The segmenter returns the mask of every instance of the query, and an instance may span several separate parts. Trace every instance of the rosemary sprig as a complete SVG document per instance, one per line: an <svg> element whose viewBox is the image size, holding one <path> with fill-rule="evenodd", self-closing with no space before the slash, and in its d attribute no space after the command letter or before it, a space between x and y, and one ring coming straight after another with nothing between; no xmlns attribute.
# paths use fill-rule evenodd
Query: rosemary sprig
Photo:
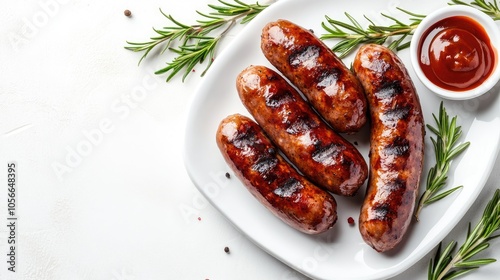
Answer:
<svg viewBox="0 0 500 280"><path fill-rule="evenodd" d="M462 134L461 127L456 124L457 115L450 120L442 101L439 110L439 118L432 114L437 126L437 128L427 124L427 128L438 137L435 139L431 137L431 140L434 148L436 163L429 171L426 183L426 190L421 196L415 212L415 217L418 222L419 218L419 214L423 207L447 196L463 186L459 186L443 192L436 194L439 191L446 185L447 176L450 166L452 160L469 147L470 142L465 142L457 146L457 142Z"/></svg>
<svg viewBox="0 0 500 280"><path fill-rule="evenodd" d="M451 241L441 253L441 244L439 245L434 258L430 260L428 271L428 280L453 279L465 274L485 265L497 261L493 258L471 259L476 255L490 246L488 242L500 236L500 235L493 235L496 231L500 229L500 189L497 189L492 198L488 203L479 222L471 232L470 222L469 224L467 236L465 241L456 254L452 255L457 245L456 241Z"/></svg>
<svg viewBox="0 0 500 280"><path fill-rule="evenodd" d="M365 30L358 21L348 13L344 13L351 23L347 23L325 16L327 23L322 22L322 26L328 33L321 36L321 40L332 39L341 39L338 43L333 46L332 50L337 53L342 58L346 56L354 50L358 45L367 43L384 44L390 37L398 37L387 46L395 50L400 50L408 47L410 43L406 38L414 33L413 32L425 16L418 14L399 8L396 8L410 16L408 24L401 21L391 16L384 14L380 14L384 17L394 22L394 23L388 26L376 25L371 19L366 16L363 17L370 23Z"/></svg>
<svg viewBox="0 0 500 280"><path fill-rule="evenodd" d="M464 1L457 0L453 0L448 4L453 5L464 5L476 8L492 17L495 20L500 20L500 9L496 0L491 1L479 0L475 0L469 3L464 2Z"/></svg>
<svg viewBox="0 0 500 280"><path fill-rule="evenodd" d="M151 37L149 42L133 42L127 41L127 45L125 49L137 52L145 52L139 61L139 64L145 59L152 50L162 46L160 54L168 50L177 55L172 61L167 63L167 66L155 72L155 74L162 74L170 72L167 78L167 82L171 80L177 73L184 69L184 74L181 81L184 81L188 74L192 72L195 66L209 59L205 69L201 74L202 77L211 65L215 56L216 47L221 40L227 33L238 21L243 24L248 22L270 5L262 5L257 2L254 4L248 4L238 0L234 0L234 4L222 0L218 0L220 5L209 4L208 7L213 11L207 14L196 11L202 18L196 24L190 25L184 24L178 21L172 16L165 14L160 8L160 12L174 25L158 29L152 28L158 36ZM176 47L172 47L174 42L180 44Z"/></svg>

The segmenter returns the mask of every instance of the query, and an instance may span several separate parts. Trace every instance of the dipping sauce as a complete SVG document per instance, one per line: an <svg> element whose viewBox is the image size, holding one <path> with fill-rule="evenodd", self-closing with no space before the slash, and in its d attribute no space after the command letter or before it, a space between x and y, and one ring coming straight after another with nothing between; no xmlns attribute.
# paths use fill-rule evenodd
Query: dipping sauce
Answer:
<svg viewBox="0 0 500 280"><path fill-rule="evenodd" d="M421 68L427 78L436 85L447 90L458 91L464 91L472 89L480 85L493 71L496 59L496 52L493 48L488 35L484 29L479 23L467 16L452 16L444 19L436 23L424 32L422 38L419 43L419 51L418 55Z"/></svg>

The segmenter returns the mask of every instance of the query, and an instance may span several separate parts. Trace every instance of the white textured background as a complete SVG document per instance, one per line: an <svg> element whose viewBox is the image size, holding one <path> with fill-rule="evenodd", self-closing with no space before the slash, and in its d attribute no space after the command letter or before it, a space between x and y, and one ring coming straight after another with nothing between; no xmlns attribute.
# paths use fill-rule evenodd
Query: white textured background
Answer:
<svg viewBox="0 0 500 280"><path fill-rule="evenodd" d="M162 76L151 74L169 58L147 60L137 68L139 55L123 49L126 40L143 41L153 34L151 28L164 26L166 21L159 12L159 7L186 23L198 18L194 10L207 11L208 0L158 1L31 0L5 2L0 10L0 279L104 279L108 280L157 279L267 279L288 280L305 278L257 248L237 231L201 196L188 177L182 161L183 129L188 102L201 78L197 74L189 76L184 84L177 78L167 84ZM18 188L17 273L7 272L7 201L6 164L11 161L17 162ZM462 241L468 221L476 221L486 202L500 183L500 160L496 164L483 192L472 208L448 238ZM425 279L429 255L421 261L395 279ZM469 279L497 279L500 263L494 263L471 274ZM500 258L499 241L494 241L492 248L482 255ZM238 32L238 26L223 43L221 50ZM132 10L132 18L124 16L124 9ZM230 255L224 252L225 245L230 248Z"/></svg>

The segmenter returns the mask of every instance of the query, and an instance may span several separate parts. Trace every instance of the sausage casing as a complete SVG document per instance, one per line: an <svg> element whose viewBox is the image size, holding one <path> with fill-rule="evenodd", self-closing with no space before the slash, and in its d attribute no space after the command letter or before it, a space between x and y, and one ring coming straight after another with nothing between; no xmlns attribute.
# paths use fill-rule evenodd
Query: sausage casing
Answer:
<svg viewBox="0 0 500 280"><path fill-rule="evenodd" d="M377 251L382 252L392 249L402 240L411 221L419 186L423 166L425 129L423 116L417 92L405 67L400 59L390 50L383 46L371 44L361 47L355 57L353 64L354 71L363 86L368 100L371 124L370 149L370 170L366 195L361 209L359 225L361 234L365 241Z"/></svg>
<svg viewBox="0 0 500 280"><path fill-rule="evenodd" d="M243 104L269 137L296 167L308 178L318 186L333 193L346 196L354 196L368 175L368 167L363 157L353 145L326 125L292 86L281 76L276 72L264 66L250 66L242 71L237 78L237 89Z"/></svg>
<svg viewBox="0 0 500 280"><path fill-rule="evenodd" d="M324 232L333 226L337 219L336 208L336 202L332 195L314 185L302 176L278 154L277 150L258 125L247 117L236 114L227 117L220 123L216 136L216 142L224 158L228 164L250 192L254 196L268 209L286 223L296 229L309 234L314 234Z"/></svg>
<svg viewBox="0 0 500 280"><path fill-rule="evenodd" d="M352 133L358 131L367 121L367 103L361 86L353 74L333 52L310 31L286 20L278 20L269 23L264 27L261 36L261 49L268 60L274 66L304 94L315 109L331 126L334 130L340 133Z"/></svg>

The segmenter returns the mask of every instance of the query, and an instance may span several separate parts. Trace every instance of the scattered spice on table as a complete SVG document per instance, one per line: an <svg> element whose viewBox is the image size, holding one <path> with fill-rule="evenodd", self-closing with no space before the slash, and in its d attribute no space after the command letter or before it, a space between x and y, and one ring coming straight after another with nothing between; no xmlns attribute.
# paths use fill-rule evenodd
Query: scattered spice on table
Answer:
<svg viewBox="0 0 500 280"><path fill-rule="evenodd" d="M230 179L231 176L230 175L227 171L225 174L225 177L228 179Z"/></svg>
<svg viewBox="0 0 500 280"><path fill-rule="evenodd" d="M224 249L224 252L228 254L230 253L230 251L229 247L226 246Z"/></svg>
<svg viewBox="0 0 500 280"><path fill-rule="evenodd" d="M350 225L354 225L355 222L353 218L351 217L350 216L347 220Z"/></svg>
<svg viewBox="0 0 500 280"><path fill-rule="evenodd" d="M130 10L126 9L124 12L124 14L125 16L130 17L132 14Z"/></svg>

